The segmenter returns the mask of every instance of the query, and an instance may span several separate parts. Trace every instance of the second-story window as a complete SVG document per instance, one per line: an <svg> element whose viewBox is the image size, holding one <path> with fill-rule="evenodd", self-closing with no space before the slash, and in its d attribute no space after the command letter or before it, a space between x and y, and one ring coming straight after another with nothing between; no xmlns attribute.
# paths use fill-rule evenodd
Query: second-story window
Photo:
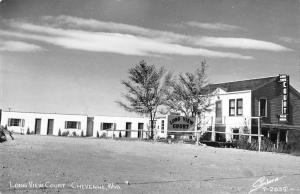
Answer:
<svg viewBox="0 0 300 194"><path fill-rule="evenodd" d="M237 99L237 113L235 113L239 116L243 115L243 99Z"/></svg>
<svg viewBox="0 0 300 194"><path fill-rule="evenodd" d="M230 99L229 102L229 116L235 116L235 99Z"/></svg>

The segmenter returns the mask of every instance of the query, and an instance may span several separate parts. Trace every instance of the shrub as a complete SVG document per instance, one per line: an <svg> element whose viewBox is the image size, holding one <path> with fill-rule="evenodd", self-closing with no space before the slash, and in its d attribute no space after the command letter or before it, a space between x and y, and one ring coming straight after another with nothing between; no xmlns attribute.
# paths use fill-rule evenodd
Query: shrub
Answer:
<svg viewBox="0 0 300 194"><path fill-rule="evenodd" d="M100 136L100 138L105 138L106 137L106 133L102 133Z"/></svg>
<svg viewBox="0 0 300 194"><path fill-rule="evenodd" d="M62 136L68 136L69 135L69 131L64 131L62 134Z"/></svg>
<svg viewBox="0 0 300 194"><path fill-rule="evenodd" d="M28 135L32 134L30 132L30 130L28 126L26 134Z"/></svg>
<svg viewBox="0 0 300 194"><path fill-rule="evenodd" d="M99 136L99 132L97 130L97 138L101 137Z"/></svg>
<svg viewBox="0 0 300 194"><path fill-rule="evenodd" d="M77 135L75 131L73 131L72 134L72 136L76 137Z"/></svg>
<svg viewBox="0 0 300 194"><path fill-rule="evenodd" d="M290 148L287 143L281 141L276 149L275 145L270 139L266 138L262 138L261 143L261 151L270 152L287 153L291 152L290 151ZM241 149L252 150L256 150L257 152L259 147L258 140L256 139L252 139L250 144L248 141L249 140L243 139L241 137L241 139L237 141L237 147Z"/></svg>
<svg viewBox="0 0 300 194"><path fill-rule="evenodd" d="M200 136L200 141L210 141L211 139L211 133L206 131Z"/></svg>
<svg viewBox="0 0 300 194"><path fill-rule="evenodd" d="M58 134L58 136L61 136L61 129L59 129Z"/></svg>
<svg viewBox="0 0 300 194"><path fill-rule="evenodd" d="M81 133L81 137L84 137L84 134L82 129Z"/></svg>

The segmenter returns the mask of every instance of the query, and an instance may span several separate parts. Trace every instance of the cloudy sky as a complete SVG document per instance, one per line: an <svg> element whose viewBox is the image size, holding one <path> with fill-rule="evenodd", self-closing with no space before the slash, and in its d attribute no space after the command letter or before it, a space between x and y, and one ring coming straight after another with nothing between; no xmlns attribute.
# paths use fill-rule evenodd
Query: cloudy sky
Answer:
<svg viewBox="0 0 300 194"><path fill-rule="evenodd" d="M0 0L0 108L27 111L73 113L82 113L92 115L128 115L113 101L121 99L121 93L125 91L120 83L122 79L126 79L128 68L144 59L148 63L162 66L175 73L193 71L204 57L209 65L208 76L211 83L230 81L271 76L286 73L290 75L292 85L300 91L300 1L296 0L184 0L84 0Z"/></svg>

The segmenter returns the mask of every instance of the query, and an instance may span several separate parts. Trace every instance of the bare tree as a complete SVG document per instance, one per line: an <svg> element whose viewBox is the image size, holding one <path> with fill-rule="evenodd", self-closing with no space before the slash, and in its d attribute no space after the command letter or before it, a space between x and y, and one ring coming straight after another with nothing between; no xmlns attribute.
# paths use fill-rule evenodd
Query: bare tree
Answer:
<svg viewBox="0 0 300 194"><path fill-rule="evenodd" d="M207 82L207 78L206 71L207 67L205 61L202 61L200 67L196 69L194 73L190 73L188 72L183 74L179 74L178 78L172 81L170 89L168 91L168 97L166 101L165 100L165 104L169 109L171 111L180 112L184 114L189 117L200 117L204 112L209 110L209 106L210 106L208 93Z"/></svg>
<svg viewBox="0 0 300 194"><path fill-rule="evenodd" d="M159 106L163 104L166 99L166 92L167 88L170 84L171 74L166 72L162 67L158 69L153 65L147 65L146 61L141 61L140 63L129 69L129 76L127 81L122 81L122 83L125 87L127 91L123 96L127 103L119 101L116 102L126 110L130 112L134 112L143 115L147 115L150 120L150 125L151 131L150 138L153 138L154 122Z"/></svg>

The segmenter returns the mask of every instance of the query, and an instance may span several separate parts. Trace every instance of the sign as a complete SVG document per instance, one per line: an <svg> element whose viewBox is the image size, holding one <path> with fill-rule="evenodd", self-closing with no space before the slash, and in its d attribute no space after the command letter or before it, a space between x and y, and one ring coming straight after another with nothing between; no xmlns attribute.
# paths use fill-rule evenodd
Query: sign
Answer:
<svg viewBox="0 0 300 194"><path fill-rule="evenodd" d="M280 115L279 116L279 121L282 122L286 122L288 121L289 107L289 76L285 74L280 74L279 77L279 82L283 83L282 84L282 111Z"/></svg>
<svg viewBox="0 0 300 194"><path fill-rule="evenodd" d="M187 117L175 115L169 115L168 118L168 131L194 131L195 129L195 118L191 117Z"/></svg>

